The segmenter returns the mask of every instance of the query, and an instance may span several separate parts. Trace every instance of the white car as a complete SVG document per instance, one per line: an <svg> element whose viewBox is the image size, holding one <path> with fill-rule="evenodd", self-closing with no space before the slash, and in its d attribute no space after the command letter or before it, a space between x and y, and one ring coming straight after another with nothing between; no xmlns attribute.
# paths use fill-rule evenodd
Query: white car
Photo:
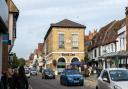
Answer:
<svg viewBox="0 0 128 89"><path fill-rule="evenodd" d="M26 77L30 78L30 70L27 68L25 68L25 73Z"/></svg>
<svg viewBox="0 0 128 89"><path fill-rule="evenodd" d="M106 69L102 70L102 71L98 79L96 89L128 89L128 70L123 68L108 68L110 69Z"/></svg>

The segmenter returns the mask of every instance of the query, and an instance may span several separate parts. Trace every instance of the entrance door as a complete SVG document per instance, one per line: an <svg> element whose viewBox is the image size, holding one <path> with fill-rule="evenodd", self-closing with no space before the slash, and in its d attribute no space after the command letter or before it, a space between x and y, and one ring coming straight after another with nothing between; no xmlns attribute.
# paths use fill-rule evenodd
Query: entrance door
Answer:
<svg viewBox="0 0 128 89"><path fill-rule="evenodd" d="M58 61L57 65L58 73L59 75L62 71L63 73L63 71L66 67L66 63L64 58L59 58Z"/></svg>

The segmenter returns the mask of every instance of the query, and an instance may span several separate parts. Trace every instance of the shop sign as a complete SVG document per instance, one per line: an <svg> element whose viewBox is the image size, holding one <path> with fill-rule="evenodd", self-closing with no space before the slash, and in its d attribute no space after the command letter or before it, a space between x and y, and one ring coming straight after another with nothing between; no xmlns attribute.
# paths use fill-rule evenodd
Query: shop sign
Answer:
<svg viewBox="0 0 128 89"><path fill-rule="evenodd" d="M75 56L75 54L73 53L62 53L62 56Z"/></svg>
<svg viewBox="0 0 128 89"><path fill-rule="evenodd" d="M9 44L9 34L3 34L3 38L2 42L6 44Z"/></svg>

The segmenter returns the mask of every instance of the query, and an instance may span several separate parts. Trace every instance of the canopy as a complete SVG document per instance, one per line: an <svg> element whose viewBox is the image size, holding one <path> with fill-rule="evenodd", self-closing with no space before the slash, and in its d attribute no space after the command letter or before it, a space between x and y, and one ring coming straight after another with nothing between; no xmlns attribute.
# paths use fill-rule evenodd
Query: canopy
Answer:
<svg viewBox="0 0 128 89"><path fill-rule="evenodd" d="M81 64L81 62L77 61L73 62L69 65L73 65L76 66L74 65L80 66Z"/></svg>

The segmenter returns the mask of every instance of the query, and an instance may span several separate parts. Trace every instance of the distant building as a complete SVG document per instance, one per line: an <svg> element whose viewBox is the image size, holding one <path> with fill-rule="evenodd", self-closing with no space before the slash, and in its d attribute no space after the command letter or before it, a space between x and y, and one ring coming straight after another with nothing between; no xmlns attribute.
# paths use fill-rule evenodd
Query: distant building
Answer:
<svg viewBox="0 0 128 89"><path fill-rule="evenodd" d="M84 38L85 30L85 26L75 22L65 19L57 23L53 24L51 24L50 28L48 30L46 35L45 36L44 41L45 49L44 49L46 65L47 68L52 68L56 73L57 74L63 71L63 69L68 67L69 66L71 62L77 61L82 62L80 61L84 60Z"/></svg>
<svg viewBox="0 0 128 89"><path fill-rule="evenodd" d="M37 49L36 49L33 51L35 52L30 55L29 60L32 60L31 66L34 67L36 67L39 71L43 66L44 68L44 52L43 54L44 43L38 43L38 45Z"/></svg>
<svg viewBox="0 0 128 89"><path fill-rule="evenodd" d="M88 49L94 36L97 34L97 30L94 30L94 32L91 32L90 30L89 35L85 35L85 45L84 43L85 47L85 59L88 58Z"/></svg>

